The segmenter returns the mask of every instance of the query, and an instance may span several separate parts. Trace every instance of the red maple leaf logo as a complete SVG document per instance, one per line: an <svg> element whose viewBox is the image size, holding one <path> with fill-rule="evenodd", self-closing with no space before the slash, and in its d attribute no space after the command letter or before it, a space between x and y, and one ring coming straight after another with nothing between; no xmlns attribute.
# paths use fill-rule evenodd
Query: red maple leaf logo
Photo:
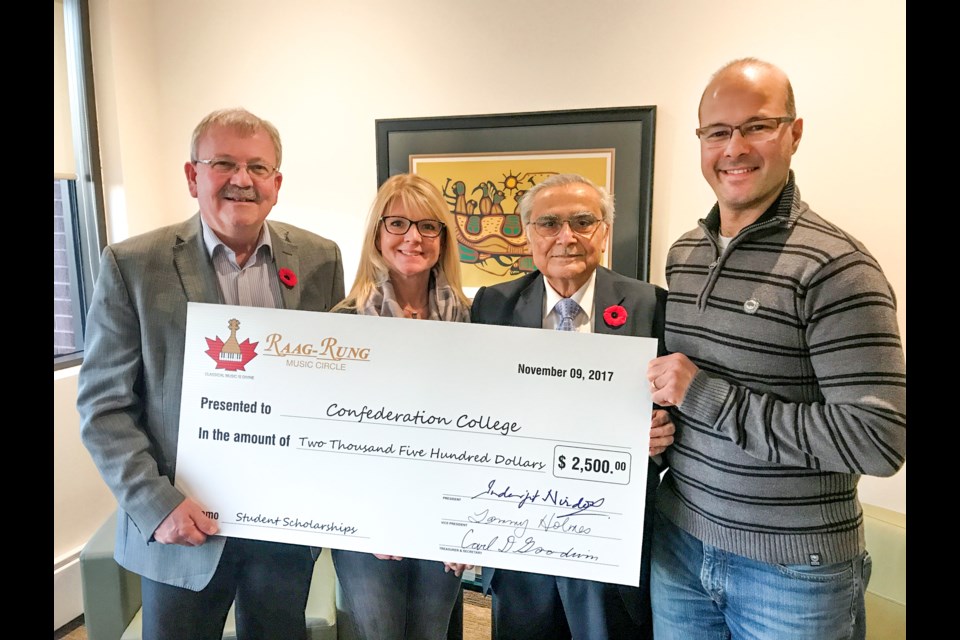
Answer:
<svg viewBox="0 0 960 640"><path fill-rule="evenodd" d="M259 342L250 343L249 338L239 343L240 353L227 353L223 351L224 341L217 337L216 341L205 337L208 345L208 349L205 353L213 359L217 364L216 369L224 369L228 371L245 371L244 366L257 356L255 349Z"/></svg>

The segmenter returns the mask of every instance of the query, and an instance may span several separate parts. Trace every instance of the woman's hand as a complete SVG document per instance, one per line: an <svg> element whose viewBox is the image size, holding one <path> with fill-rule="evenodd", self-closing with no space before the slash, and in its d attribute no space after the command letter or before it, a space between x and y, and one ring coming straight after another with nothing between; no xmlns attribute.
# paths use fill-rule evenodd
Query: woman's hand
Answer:
<svg viewBox="0 0 960 640"><path fill-rule="evenodd" d="M652 414L650 435L649 456L655 456L664 452L674 441L675 426L668 411L661 409L655 409Z"/></svg>
<svg viewBox="0 0 960 640"><path fill-rule="evenodd" d="M457 577L461 576L464 570L472 570L475 566L471 564L453 563L444 562L445 572L453 571Z"/></svg>

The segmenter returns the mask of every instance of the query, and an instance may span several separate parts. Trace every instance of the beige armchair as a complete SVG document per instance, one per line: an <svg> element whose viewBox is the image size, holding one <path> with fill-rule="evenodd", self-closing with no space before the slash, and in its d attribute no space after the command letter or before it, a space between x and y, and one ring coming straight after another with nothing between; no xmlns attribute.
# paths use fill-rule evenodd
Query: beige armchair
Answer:
<svg viewBox="0 0 960 640"><path fill-rule="evenodd" d="M866 546L873 560L871 577L866 594L867 640L902 640L906 638L906 515L871 505L863 504Z"/></svg>

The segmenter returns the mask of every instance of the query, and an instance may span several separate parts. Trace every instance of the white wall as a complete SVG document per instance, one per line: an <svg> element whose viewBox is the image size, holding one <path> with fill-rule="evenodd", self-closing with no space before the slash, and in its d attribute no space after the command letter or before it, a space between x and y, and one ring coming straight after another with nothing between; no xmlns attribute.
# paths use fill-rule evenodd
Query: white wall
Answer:
<svg viewBox="0 0 960 640"><path fill-rule="evenodd" d="M76 369L65 369L54 373L54 546L54 630L75 618L82 610L78 557L81 548L114 508L115 502L99 475L92 461L80 442L79 431L79 418L75 406L77 387Z"/></svg>
<svg viewBox="0 0 960 640"><path fill-rule="evenodd" d="M704 214L714 197L699 172L698 145L693 133L699 95L710 73L727 60L752 53L780 64L791 76L807 129L795 165L802 194L816 209L867 243L878 257L899 295L901 325L905 334L905 4L901 1L773 1L757 12L755 4L739 0L723 5L707 0L625 2L602 0L590 4L560 0L417 1L361 0L351 3L279 0L269 5L249 0L119 0L94 0L94 16L103 16L95 42L110 47L97 69L98 99L118 138L105 151L119 177L108 188L125 193L126 208L111 213L114 232L127 226L129 235L184 218L196 210L185 186L182 169L193 125L212 108L240 104L275 121L285 138L284 183L274 215L335 238L345 250L349 280L357 259L362 219L376 189L374 119L653 104L658 106L653 227L652 280L663 284L662 267L668 244ZM545 13L536 27L527 21Z"/></svg>
<svg viewBox="0 0 960 640"><path fill-rule="evenodd" d="M192 128L209 110L241 105L275 122L284 138L283 185L273 217L308 228L337 241L343 249L348 288L356 267L363 218L376 190L374 120L380 118L440 116L622 106L657 105L657 116L650 280L665 285L663 266L668 245L706 213L715 198L699 172L698 144L694 134L700 92L714 70L731 59L752 54L778 64L790 75L806 125L794 166L802 196L817 211L866 243L883 267L897 294L902 336L906 345L906 114L905 0L772 0L759 7L755 2L702 0L659 1L475 0L355 0L349 3L308 0L91 0L96 84L111 241L186 218L197 210L182 177ZM906 470L889 479L863 478L860 487L862 500L906 512ZM58 506L55 499L55 557L91 531L77 504ZM55 385L55 406L71 407L75 398ZM79 462L86 453L80 448L70 456Z"/></svg>

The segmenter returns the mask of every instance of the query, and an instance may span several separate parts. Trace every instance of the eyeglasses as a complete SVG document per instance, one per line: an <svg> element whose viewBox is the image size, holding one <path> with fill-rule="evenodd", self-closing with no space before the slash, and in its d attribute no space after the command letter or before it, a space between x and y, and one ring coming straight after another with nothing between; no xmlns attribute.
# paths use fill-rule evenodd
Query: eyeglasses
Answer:
<svg viewBox="0 0 960 640"><path fill-rule="evenodd" d="M731 140L734 130L738 130L743 138L755 142L762 142L772 139L776 134L781 124L795 121L795 117L787 116L751 119L739 125L716 124L696 129L695 133L706 147L717 147L724 146Z"/></svg>
<svg viewBox="0 0 960 640"><path fill-rule="evenodd" d="M396 216L381 216L380 220L383 224L385 230L389 233L395 235L405 235L413 224L417 226L416 227L421 236L428 238L438 237L443 231L446 225L442 222L432 219L425 219L417 221L413 221L404 217Z"/></svg>
<svg viewBox="0 0 960 640"><path fill-rule="evenodd" d="M543 237L554 237L559 235L565 223L569 225L571 231L576 234L583 236L592 236L595 232L602 220L586 213L584 214L578 214L565 219L552 215L544 215L528 223L535 228L538 234Z"/></svg>
<svg viewBox="0 0 960 640"><path fill-rule="evenodd" d="M218 158L203 160L197 160L193 162L207 165L215 172L222 175L232 175L238 171L241 167L245 168L248 174L256 178L263 179L268 178L278 171L277 168L263 162L243 163L239 163L231 160Z"/></svg>

